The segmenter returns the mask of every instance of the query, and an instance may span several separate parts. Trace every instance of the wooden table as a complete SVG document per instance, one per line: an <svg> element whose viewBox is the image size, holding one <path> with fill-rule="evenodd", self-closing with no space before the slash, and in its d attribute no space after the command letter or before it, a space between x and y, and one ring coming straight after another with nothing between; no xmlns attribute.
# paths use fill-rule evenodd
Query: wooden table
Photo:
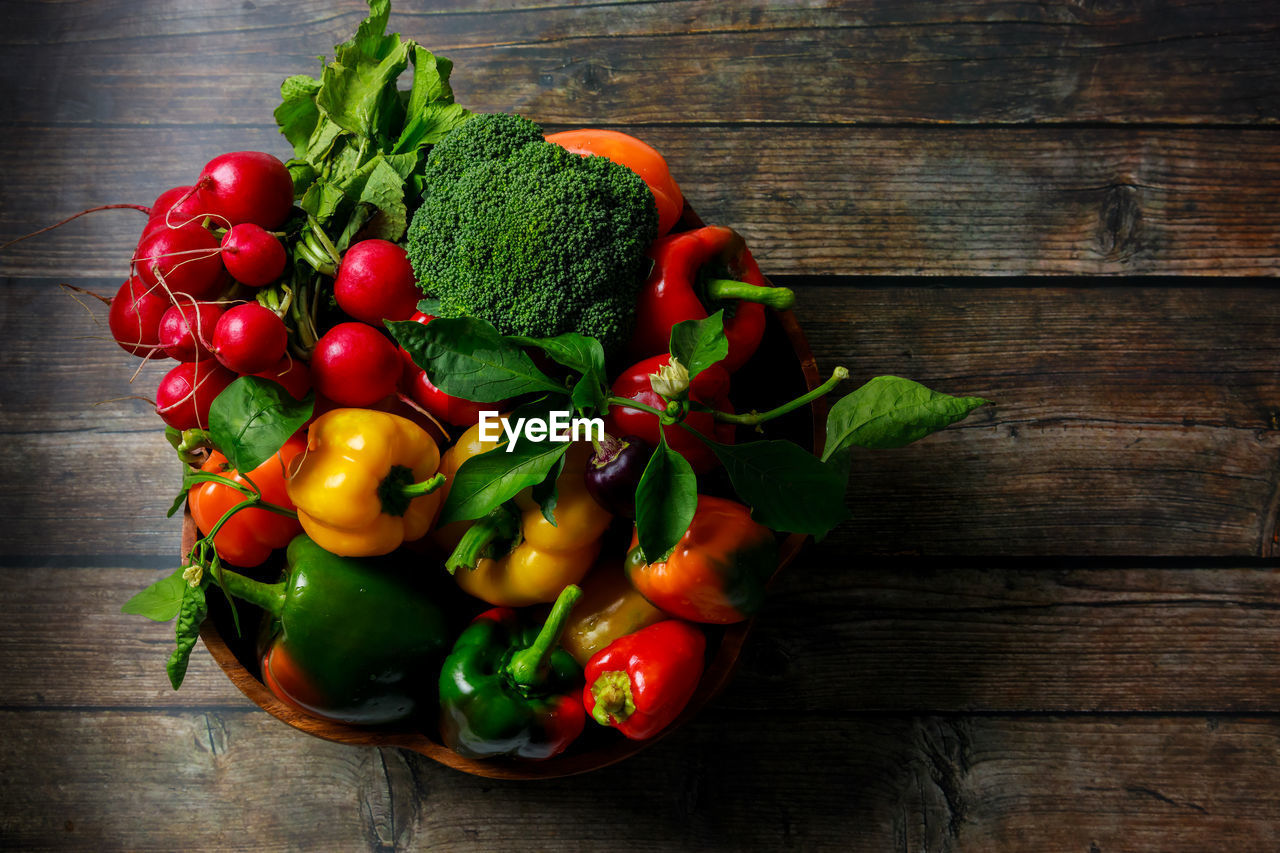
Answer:
<svg viewBox="0 0 1280 853"><path fill-rule="evenodd" d="M590 776L536 784L501 784L461 775L408 753L337 746L297 734L248 703L199 648L182 692L171 692L162 671L172 629L118 614L123 599L176 564L181 526L165 517L179 471L147 402L163 366L138 366L106 339L102 306L58 290L60 281L107 293L122 281L141 218L130 211L97 214L0 254L2 337L0 547L0 846L33 848L1005 850L1273 850L1280 846L1280 373L1280 304L1270 278L1280 272L1280 3L1270 2L692 2L523 3L399 1L391 24L455 61L458 100L478 110L517 110L555 129L600 124L639 134L660 148L703 217L741 229L766 272L799 293L798 315L825 370L843 363L857 380L888 372L997 401L959 426L902 450L858 455L848 495L856 517L800 559L778 582L734 685L694 723L633 760ZM351 34L364 9L357 0L0 1L0 242L99 202L147 202L226 149L288 152L271 119L278 83Z"/></svg>

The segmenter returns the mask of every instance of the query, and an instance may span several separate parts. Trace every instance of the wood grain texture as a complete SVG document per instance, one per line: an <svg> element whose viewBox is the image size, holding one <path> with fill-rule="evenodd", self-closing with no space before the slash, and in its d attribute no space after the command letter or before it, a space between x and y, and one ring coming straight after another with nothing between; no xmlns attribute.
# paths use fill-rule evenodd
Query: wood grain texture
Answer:
<svg viewBox="0 0 1280 853"><path fill-rule="evenodd" d="M1272 188L1280 181L1280 135L1271 129L1017 128L705 128L622 128L638 133L664 152L691 202L707 221L740 229L767 275L1119 275L1274 276L1279 274L1280 216ZM207 160L221 151L252 148L289 156L282 137L271 128L22 128L0 139L0 162L23 165L0 170L0 242L89 207L111 201L148 204L166 188L191 182ZM124 275L144 217L127 210L94 214L47 235L18 244L0 256L0 274L42 277L57 269L72 277ZM60 177L80 173L88 150L97 167L73 182ZM32 149L52 152L34 163L23 153ZM147 145L148 157L137 157L139 145Z"/></svg>
<svg viewBox="0 0 1280 853"><path fill-rule="evenodd" d="M0 724L24 737L0 740L0 800L8 806L0 825L0 844L25 849L377 850L382 849L486 850L513 849L599 850L604 836L610 850L1066 850L1263 851L1271 849L1279 798L1272 784L1280 734L1275 717L893 717L858 715L831 719L781 713L729 714L701 721L624 765L585 777L534 784L507 784L464 776L410 754L339 746L300 736L259 712L0 712ZM45 771L33 780L19 771L35 764ZM786 752L756 750L760 738Z"/></svg>
<svg viewBox="0 0 1280 853"><path fill-rule="evenodd" d="M483 110L520 110L554 123L791 123L820 124L911 123L1274 123L1280 116L1280 72L1273 60L1280 41L1275 1L1202 4L1191 1L1118 3L1077 0L1018 4L988 0L936 4L871 2L623 2L543 3L437 2L396 3L390 25L456 62L455 86L461 101ZM365 10L358 0L316 0L284 4L180 1L144 5L125 0L71 4L0 4L9 23L0 44L12 61L0 83L7 114L24 124L268 124L280 80L289 75L319 70L315 58L350 36ZM62 64L55 75L25 75L23 68L48 65L51 48Z"/></svg>
<svg viewBox="0 0 1280 853"><path fill-rule="evenodd" d="M824 542L782 573L747 642L740 668L729 688L702 713L706 717L789 708L825 718L856 712L1160 712L1164 713L1267 712L1280 706L1280 628L1276 619L1280 574L1272 566L1200 569L1095 565L1088 568L1046 567L1044 559L991 563L878 559L847 566L836 546ZM170 690L163 667L172 644L172 626L118 613L123 600L172 569L66 563L58 566L0 568L0 595L7 604L6 628L0 635L0 658L5 659L3 707L15 710L193 709L244 710L252 706L225 678L202 646L197 648L182 691ZM75 612L80 630L59 632L50 615Z"/></svg>
<svg viewBox="0 0 1280 853"><path fill-rule="evenodd" d="M698 211L745 233L764 269L801 293L800 316L824 370L843 362L857 379L888 372L997 401L965 424L905 450L859 455L850 492L856 517L779 578L732 687L690 726L624 765L579 779L513 786L466 777L404 752L347 748L304 737L250 706L198 648L182 693L171 692L162 673L172 628L117 613L121 600L177 560L179 523L163 519L177 471L146 402L163 368L150 364L130 387L133 366L53 283L68 279L108 293L123 279L142 218L127 212L99 214L0 254L0 693L0 846L7 849L662 850L1274 850L1280 833L1280 701L1275 670L1280 449L1274 277L1280 269L1279 4L1273 1L821 2L396 0L392 25L455 60L458 99L480 110L520 110L553 129L598 124L636 132L663 150ZM365 9L361 0L0 2L0 243L95 203L148 200L191 179L212 155L241 148L287 153L270 117L278 84L350 34ZM1054 281L1008 275L1096 277Z"/></svg>

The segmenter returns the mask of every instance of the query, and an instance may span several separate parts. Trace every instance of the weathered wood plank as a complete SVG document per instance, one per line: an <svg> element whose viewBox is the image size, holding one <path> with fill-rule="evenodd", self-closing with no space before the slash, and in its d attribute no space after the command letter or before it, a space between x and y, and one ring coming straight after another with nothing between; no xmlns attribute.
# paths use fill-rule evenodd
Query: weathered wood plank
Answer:
<svg viewBox="0 0 1280 853"><path fill-rule="evenodd" d="M1265 712L1280 708L1280 628L1275 617L1280 597L1280 575L1273 568L1128 568L1052 569L1031 560L991 566L877 559L848 565L835 544L812 547L778 579L746 649L741 668L729 689L703 715L790 707L816 714L877 711L992 712L1054 711ZM8 604L0 651L4 663L4 706L13 709L244 709L248 704L201 647L196 649L183 689L173 692L163 668L173 642L171 626L120 614L120 604L166 570L97 564L0 568L0 599ZM57 614L75 614L75 630L68 630Z"/></svg>
<svg viewBox="0 0 1280 853"><path fill-rule="evenodd" d="M905 449L857 454L849 496L855 515L833 537L848 554L1041 554L1274 556L1280 469L1280 380L1274 370L1280 351L1280 305L1268 289L1210 285L1201 287L801 287L798 314L824 370L843 363L853 374L846 391L877 373L910 376L942 391L982 395L997 402L955 428ZM140 400L93 404L132 394L151 396L165 365L148 365L132 387L127 382L137 362L112 346L72 300L53 291L49 282L14 280L0 293L0 322L8 368L0 426L12 451L0 458L0 473L10 485L0 496L0 550L12 555L44 554L134 554L167 557L176 552L177 523L163 518L178 476L157 421ZM64 484L78 496L77 524L69 525L65 499L50 483Z"/></svg>
<svg viewBox="0 0 1280 853"><path fill-rule="evenodd" d="M935 4L853 2L825 3L699 2L530 4L519 8L486 2L397 4L391 25L456 61L455 86L461 101L483 110L523 109L553 122L663 124L688 122L902 123L1078 122L1271 123L1280 118L1280 72L1272 59L1280 43L1275 2L1196 3L1191 0L1113 4L1067 2L1011 4L988 0ZM269 124L280 79L295 73L316 73L316 58L355 31L364 3L245 4L231 1L148 4L112 0L87 4L7 4L9 25L0 42L10 59L0 77L10 121L79 124Z"/></svg>
<svg viewBox="0 0 1280 853"><path fill-rule="evenodd" d="M1280 180L1280 136L1271 130L1011 128L698 128L637 129L666 154L690 201L707 221L733 226L744 233L767 274L930 275L1277 275L1280 271L1280 216L1272 189ZM209 158L222 151L255 148L288 156L281 137L268 128L23 128L0 139L0 162L23 164L3 177L5 190L0 207L0 242L88 207L114 201L148 204L167 187L192 181ZM18 276L124 276L144 219L134 211L111 211L78 220L63 229L16 245L0 256L0 273ZM50 152L34 162L25 154L32 149ZM138 145L148 146L148 157L138 157Z"/></svg>
<svg viewBox="0 0 1280 853"><path fill-rule="evenodd" d="M21 849L306 849L351 850L429 847L436 850L517 849L597 850L606 836L609 848L624 851L782 849L825 850L1271 850L1280 800L1272 781L1280 750L1280 725L1275 718L957 718L819 717L776 712L706 719L622 764L584 777L529 784L503 784L458 774L410 754L338 746L298 735L259 712L170 713L4 712L0 717L7 730L24 735L0 740L0 844Z"/></svg>

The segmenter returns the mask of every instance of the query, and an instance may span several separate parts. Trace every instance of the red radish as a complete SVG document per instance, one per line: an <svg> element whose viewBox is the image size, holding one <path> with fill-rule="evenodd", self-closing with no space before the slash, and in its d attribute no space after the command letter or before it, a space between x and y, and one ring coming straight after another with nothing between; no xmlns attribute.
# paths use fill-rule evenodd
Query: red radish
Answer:
<svg viewBox="0 0 1280 853"><path fill-rule="evenodd" d="M220 155L207 163L196 182L197 192L201 206L208 209L211 214L223 218L228 226L250 222L275 231L286 221L293 206L293 183L289 171L278 158L263 152L242 151Z"/></svg>
<svg viewBox="0 0 1280 853"><path fill-rule="evenodd" d="M146 356L160 348L159 327L163 316L170 304L167 296L162 289L149 287L135 275L124 282L110 303L108 314L108 326L115 340L125 351L138 356Z"/></svg>
<svg viewBox="0 0 1280 853"><path fill-rule="evenodd" d="M275 382L283 387L293 397L297 400L301 400L311 390L312 384L310 371L305 362L297 358L293 358L286 354L277 364L265 371L260 372L255 375Z"/></svg>
<svg viewBox="0 0 1280 853"><path fill-rule="evenodd" d="M219 241L211 232L196 223L179 228L160 228L141 240L134 257L138 277L149 286L160 284L163 278L162 292L165 288L174 295L185 294L198 301L209 300L217 296L229 282L220 257Z"/></svg>
<svg viewBox="0 0 1280 853"><path fill-rule="evenodd" d="M267 230L253 223L242 223L231 227L223 237L221 243L223 264L236 280L251 287L262 287L275 281L283 274L287 259L283 244Z"/></svg>
<svg viewBox="0 0 1280 853"><path fill-rule="evenodd" d="M184 302L171 306L164 312L159 325L159 337L160 345L168 356L182 362L191 362L211 358L212 354L208 347L215 327L224 310L223 304L209 302Z"/></svg>
<svg viewBox="0 0 1280 853"><path fill-rule="evenodd" d="M256 374L267 370L279 362L284 355L287 344L287 330L279 315L254 301L235 306L224 313L214 326L211 351L223 366L240 374Z"/></svg>
<svg viewBox="0 0 1280 853"><path fill-rule="evenodd" d="M312 379L317 392L339 404L347 406L367 406L394 393L402 366L396 346L372 326L357 321L337 324L322 336L314 348L311 363Z"/></svg>
<svg viewBox="0 0 1280 853"><path fill-rule="evenodd" d="M180 430L208 427L209 407L218 394L237 378L235 374L212 361L181 362L163 377L157 390L156 410L166 424Z"/></svg>
<svg viewBox="0 0 1280 853"><path fill-rule="evenodd" d="M170 227L177 227L192 221L209 211L203 210L192 186L179 186L165 191L157 198L150 209L148 227L158 224Z"/></svg>
<svg viewBox="0 0 1280 853"><path fill-rule="evenodd" d="M383 320L405 320L412 316L422 295L404 249L386 240L370 239L353 244L344 255L334 284L335 298L340 308L349 315L368 324L381 325Z"/></svg>

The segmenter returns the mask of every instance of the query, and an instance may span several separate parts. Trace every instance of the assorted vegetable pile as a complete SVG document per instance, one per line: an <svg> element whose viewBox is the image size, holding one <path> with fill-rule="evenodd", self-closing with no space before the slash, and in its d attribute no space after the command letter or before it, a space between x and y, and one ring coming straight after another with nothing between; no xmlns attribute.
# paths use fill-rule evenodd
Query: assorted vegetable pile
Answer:
<svg viewBox="0 0 1280 853"><path fill-rule="evenodd" d="M464 756L545 759L570 749L588 725L616 728L626 738L648 739L673 723L692 697L722 627L758 612L785 533L823 536L849 516L844 499L853 448L899 447L965 417L984 400L940 394L898 377L875 377L831 406L821 456L769 433L771 422L826 395L849 376L843 367L817 388L765 411L735 411L739 382L756 387L780 372L757 357L771 312L787 310L795 296L765 280L740 234L696 220L660 153L634 137L598 129L552 134L520 115L471 113L453 101L449 62L387 30L388 0L370 0L370 15L319 76L286 79L275 116L295 155L287 163L262 152L233 152L211 160L190 185L159 194L133 255L131 275L110 303L109 327L122 348L135 356L175 360L156 392L156 409L185 468L175 513L186 503L201 534L177 571L131 598L124 611L177 624L168 674L176 690L213 595L226 595L237 631L257 636L262 681L280 700L316 716L355 725L418 725ZM552 433L574 418L589 427L573 441Z"/></svg>

